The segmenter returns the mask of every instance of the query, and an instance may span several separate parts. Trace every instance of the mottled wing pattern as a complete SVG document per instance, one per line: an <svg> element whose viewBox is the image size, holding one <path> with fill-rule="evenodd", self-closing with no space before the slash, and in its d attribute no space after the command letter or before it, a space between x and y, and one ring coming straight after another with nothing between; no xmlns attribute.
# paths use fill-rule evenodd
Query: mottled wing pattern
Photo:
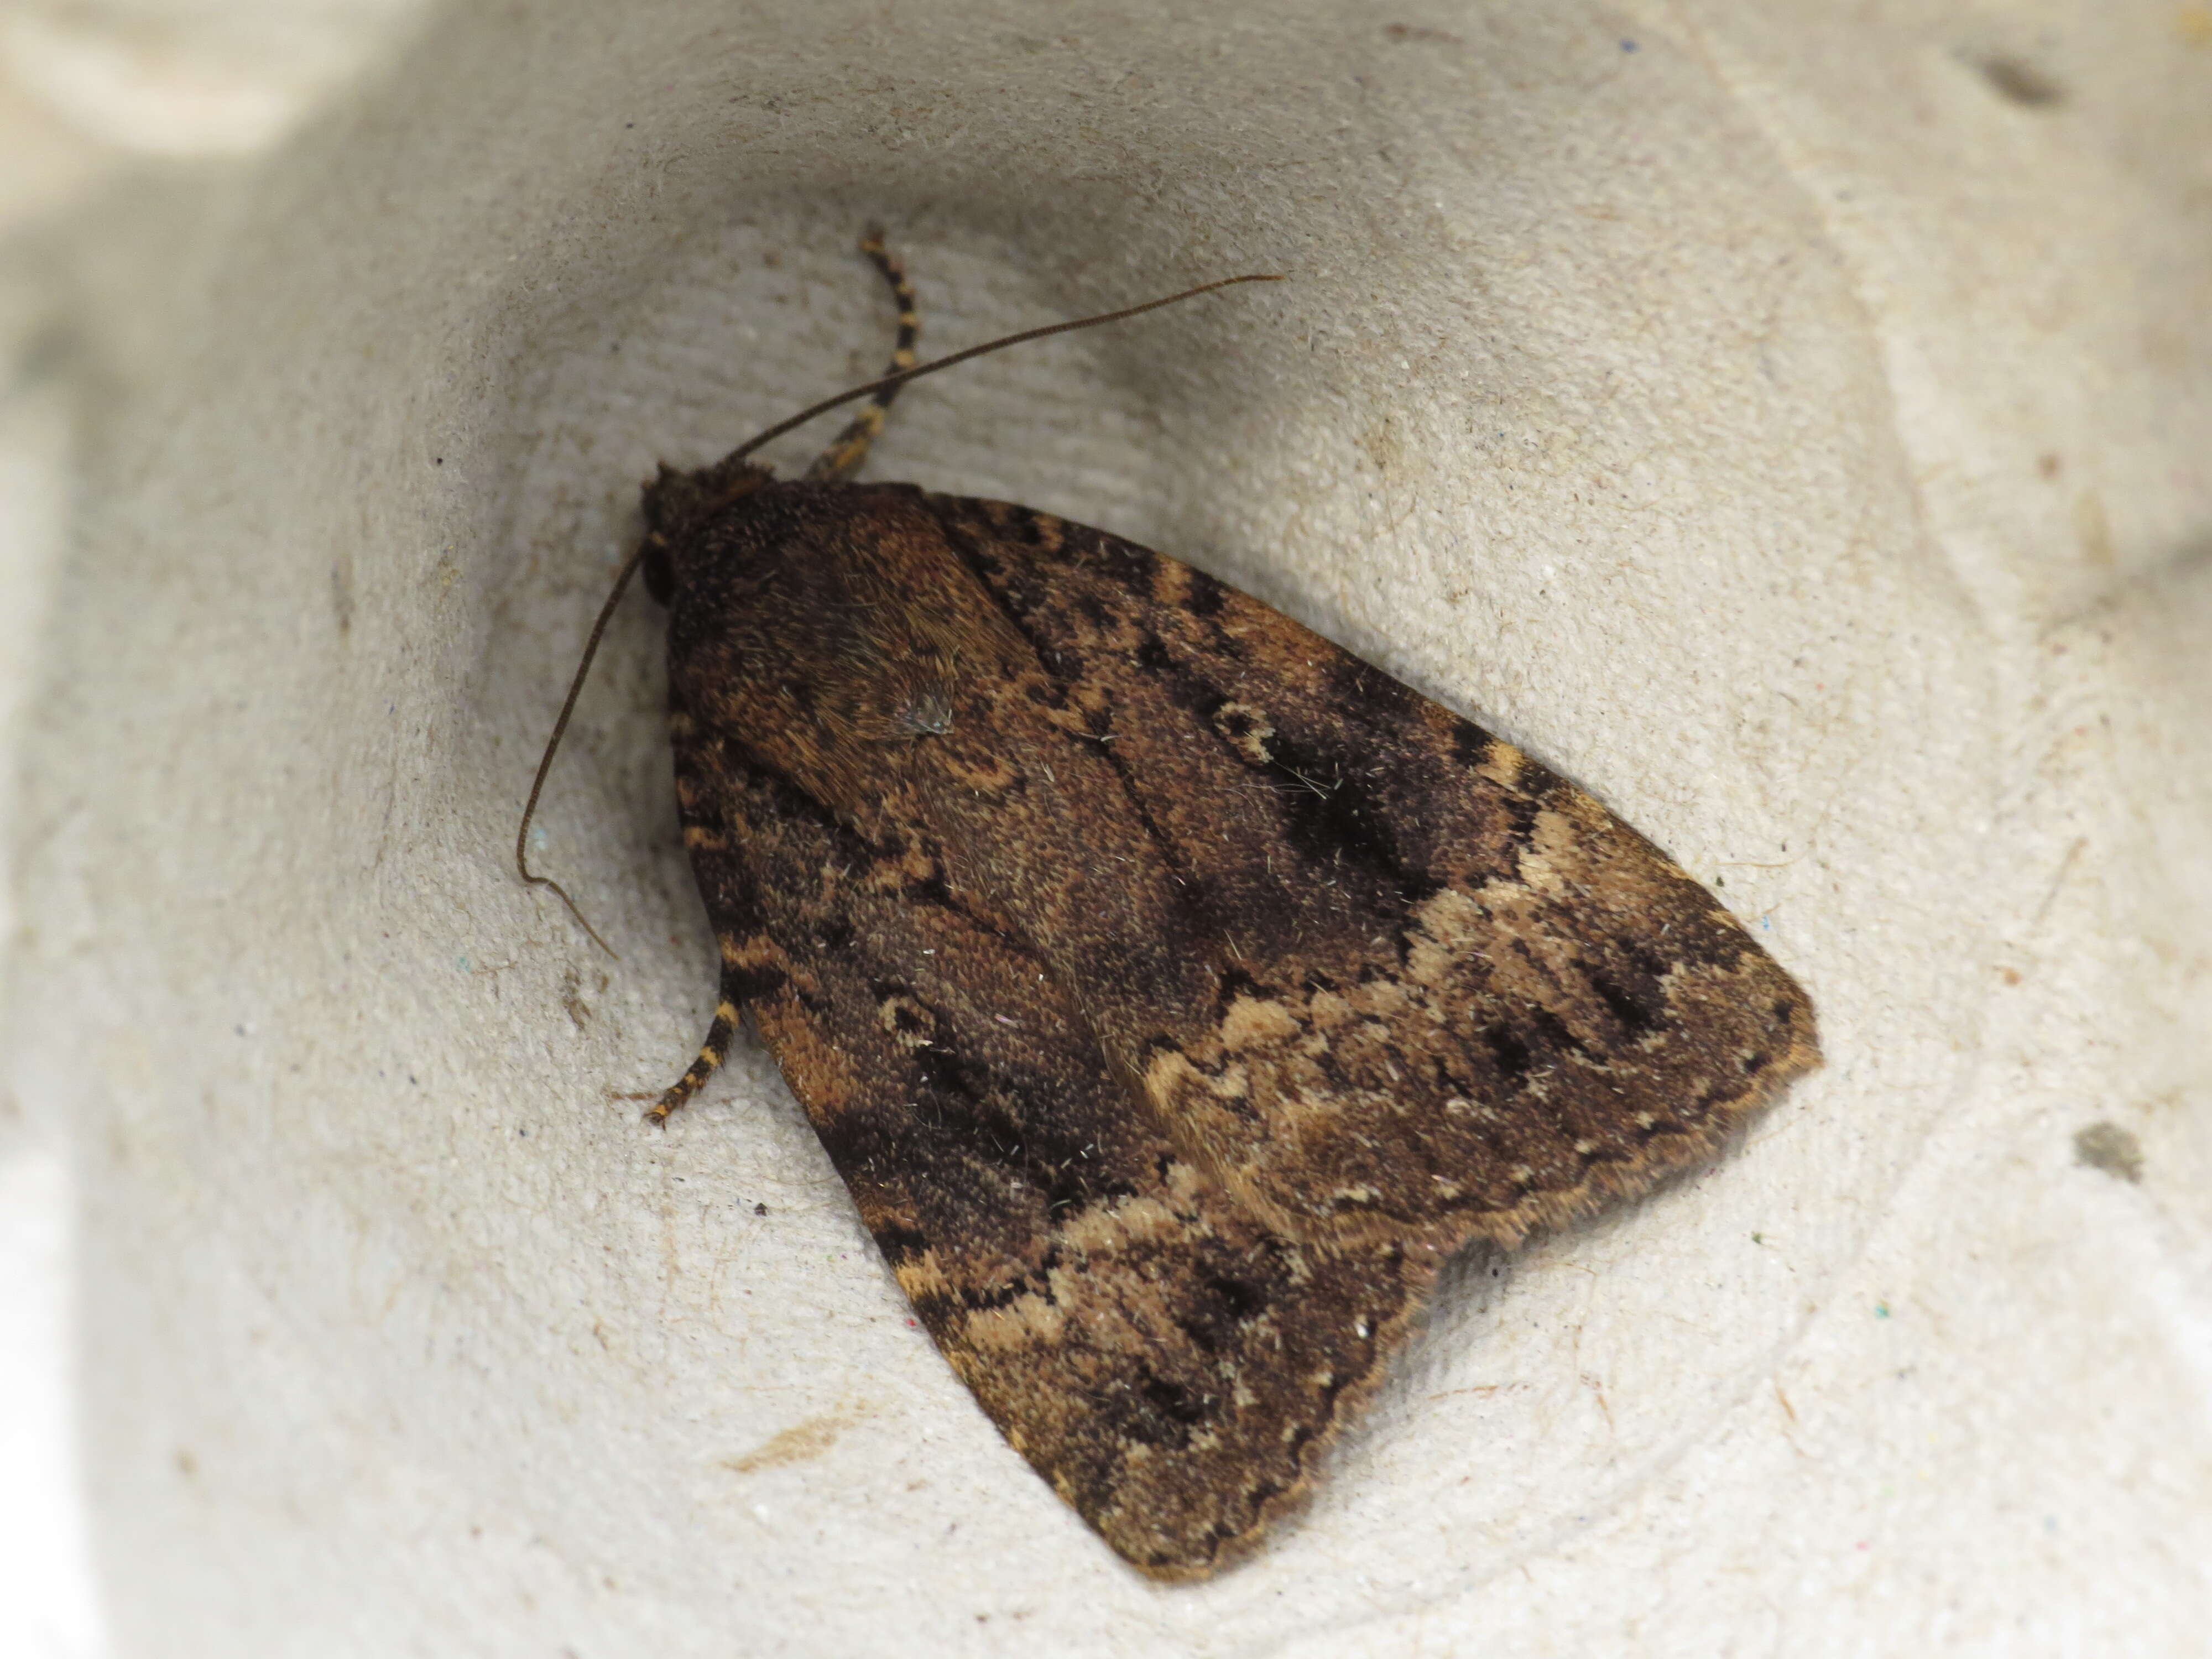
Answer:
<svg viewBox="0 0 2212 1659"><path fill-rule="evenodd" d="M1074 700L1231 968L1218 1022L1203 1037L1158 1047L1145 1079L1177 1145L1278 1232L1308 1242L1421 1239L1441 1249L1481 1233L1507 1245L1709 1156L1736 1126L1818 1060L1805 994L1709 894L1626 823L1516 750L1250 598L1168 556L1016 505L926 495L949 541Z"/></svg>
<svg viewBox="0 0 2212 1659"><path fill-rule="evenodd" d="M1705 1158L1816 1054L1804 995L1702 889L1598 803L1502 743L1256 602L1167 557L1020 507L881 487L665 477L650 499L666 563L647 578L671 599L671 697L686 842L724 952L722 1032L742 1006L766 1039L924 1322L1006 1436L1118 1551L1159 1577L1203 1577L1301 1494L1317 1453L1404 1340L1445 1253L1478 1235L1505 1244ZM713 1067L718 1035L684 1087Z"/></svg>
<svg viewBox="0 0 2212 1659"><path fill-rule="evenodd" d="M721 939L724 999L748 1010L929 1333L1006 1437L1119 1553L1162 1578L1201 1577L1255 1540L1267 1522L1299 1499L1316 1457L1418 1318L1437 1263L1433 1249L1384 1241L1323 1251L1273 1234L1177 1150L1139 1095L1109 1073L1076 1000L1036 954L995 919L963 908L943 880L942 853L921 825L883 828L872 843L753 762L739 740L678 724L678 793L696 876Z"/></svg>

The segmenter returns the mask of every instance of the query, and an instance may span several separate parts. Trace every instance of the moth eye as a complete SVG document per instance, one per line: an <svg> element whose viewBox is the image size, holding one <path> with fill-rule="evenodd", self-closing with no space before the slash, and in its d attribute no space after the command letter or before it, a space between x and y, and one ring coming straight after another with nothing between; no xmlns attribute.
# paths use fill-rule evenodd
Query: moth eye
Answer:
<svg viewBox="0 0 2212 1659"><path fill-rule="evenodd" d="M641 572L647 592L655 603L665 607L670 604L673 586L672 565L666 542L656 533L646 544Z"/></svg>
<svg viewBox="0 0 2212 1659"><path fill-rule="evenodd" d="M934 1014L914 998L899 993L884 997L879 1005L878 1019L884 1029L905 1048L918 1048L933 1045L937 1030Z"/></svg>

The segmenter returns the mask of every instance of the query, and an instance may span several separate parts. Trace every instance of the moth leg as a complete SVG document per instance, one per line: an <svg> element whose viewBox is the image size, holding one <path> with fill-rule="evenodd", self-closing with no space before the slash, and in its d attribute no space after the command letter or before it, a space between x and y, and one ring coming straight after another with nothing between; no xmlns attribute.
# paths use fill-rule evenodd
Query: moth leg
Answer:
<svg viewBox="0 0 2212 1659"><path fill-rule="evenodd" d="M873 439L883 429L888 409L902 387L895 386L879 390L804 475L808 482L836 483L847 482L865 462ZM871 227L859 246L885 278L899 307L899 329L887 374L915 367L919 326L915 292L899 258L887 250L881 228Z"/></svg>
<svg viewBox="0 0 2212 1659"><path fill-rule="evenodd" d="M690 1100L722 1064L736 1028L739 1011L726 994L720 1001L697 1057L682 1077L663 1093L645 1115L647 1121L664 1126L668 1117Z"/></svg>

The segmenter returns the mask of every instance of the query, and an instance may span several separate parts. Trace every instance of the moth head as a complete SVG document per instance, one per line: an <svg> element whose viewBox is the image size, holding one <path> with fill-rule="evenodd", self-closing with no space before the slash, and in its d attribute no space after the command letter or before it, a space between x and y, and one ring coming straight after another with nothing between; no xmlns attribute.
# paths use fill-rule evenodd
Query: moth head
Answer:
<svg viewBox="0 0 2212 1659"><path fill-rule="evenodd" d="M642 508L647 532L643 574L648 591L658 603L667 604L672 584L667 547L692 535L701 527L772 480L771 472L732 456L694 471L681 471L662 464L642 493Z"/></svg>

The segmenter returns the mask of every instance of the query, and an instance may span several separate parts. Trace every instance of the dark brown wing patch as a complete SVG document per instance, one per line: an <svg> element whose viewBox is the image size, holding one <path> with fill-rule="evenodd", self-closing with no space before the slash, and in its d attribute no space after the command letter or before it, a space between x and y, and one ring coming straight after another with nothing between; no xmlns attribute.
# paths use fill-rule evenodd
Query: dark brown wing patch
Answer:
<svg viewBox="0 0 2212 1659"><path fill-rule="evenodd" d="M1304 1494L1317 1457L1418 1315L1436 1268L1432 1253L1388 1246L1317 1253L1268 1232L1177 1152L1142 1103L1106 1072L1079 1006L1042 961L1006 936L931 898L912 872L939 860L925 840L877 847L793 803L787 786L750 768L736 746L708 741L685 756L695 864L711 914L747 924L724 938L725 995L742 997L925 1326L1006 1437L1117 1550L1155 1577L1200 1577L1245 1547Z"/></svg>
<svg viewBox="0 0 2212 1659"><path fill-rule="evenodd" d="M944 534L1085 709L1130 798L1235 961L1212 1032L1155 1053L1146 1076L1180 1145L1278 1230L1310 1239L1426 1237L1446 1249L1477 1231L1505 1244L1701 1158L1817 1057L1809 1006L1800 989L1698 884L1595 801L1521 753L1263 605L1165 556L1010 504L930 496Z"/></svg>

